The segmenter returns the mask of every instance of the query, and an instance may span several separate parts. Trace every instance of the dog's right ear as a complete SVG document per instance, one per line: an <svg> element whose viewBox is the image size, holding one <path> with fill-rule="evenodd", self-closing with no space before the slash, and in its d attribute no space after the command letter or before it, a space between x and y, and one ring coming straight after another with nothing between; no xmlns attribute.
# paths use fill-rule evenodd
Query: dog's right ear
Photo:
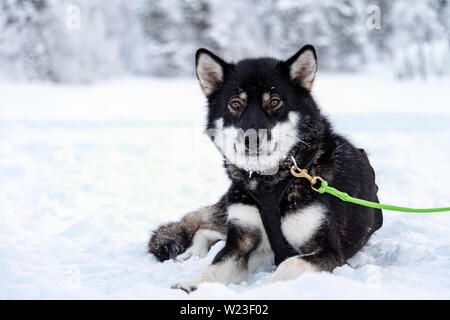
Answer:
<svg viewBox="0 0 450 320"><path fill-rule="evenodd" d="M221 85L224 79L225 69L227 68L228 64L207 49L202 48L197 50L196 55L196 73L198 80L199 78L200 85L205 95L208 96L217 89L217 87Z"/></svg>

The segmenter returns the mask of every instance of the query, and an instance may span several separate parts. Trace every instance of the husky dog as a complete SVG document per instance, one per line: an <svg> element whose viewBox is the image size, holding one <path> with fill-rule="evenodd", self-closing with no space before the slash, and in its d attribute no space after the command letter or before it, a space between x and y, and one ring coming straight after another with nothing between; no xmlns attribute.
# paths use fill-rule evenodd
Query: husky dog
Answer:
<svg viewBox="0 0 450 320"><path fill-rule="evenodd" d="M196 54L196 73L208 103L207 132L224 157L224 166L232 183L225 195L215 204L187 214L179 221L160 226L152 235L148 245L149 251L160 260L175 259L182 261L194 256L205 256L213 244L222 239L226 240L224 247L199 277L190 281L177 283L172 286L191 293L202 282L240 283L252 272L273 267L275 257L273 245L266 231L274 226L263 224L260 205L254 195L269 194L281 184L292 180L283 193L277 205L279 216L274 218L279 224L280 237L292 248L293 254L278 262L277 270L269 277L268 282L292 279L307 271L330 271L343 264L363 247L371 235L383 225L381 210L346 203L327 194L320 194L312 190L309 182L304 179L293 179L289 169L295 161L300 167L308 165L310 174L320 176L331 185L356 197L378 202L375 175L364 150L356 148L345 138L335 133L315 102L311 94L317 68L317 56L313 46L306 45L290 58L284 61L268 58L248 59L235 63L228 63L206 49L199 49Z"/></svg>

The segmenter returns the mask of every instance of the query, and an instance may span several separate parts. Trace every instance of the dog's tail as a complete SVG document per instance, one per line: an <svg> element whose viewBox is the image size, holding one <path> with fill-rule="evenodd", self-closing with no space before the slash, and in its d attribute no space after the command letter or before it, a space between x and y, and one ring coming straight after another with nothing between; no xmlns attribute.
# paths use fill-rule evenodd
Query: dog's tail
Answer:
<svg viewBox="0 0 450 320"><path fill-rule="evenodd" d="M200 228L213 230L223 232L226 224L225 201L223 197L218 203L187 214L178 222L172 222L161 226L153 232L148 244L148 251L162 261L175 258L189 247L195 234Z"/></svg>

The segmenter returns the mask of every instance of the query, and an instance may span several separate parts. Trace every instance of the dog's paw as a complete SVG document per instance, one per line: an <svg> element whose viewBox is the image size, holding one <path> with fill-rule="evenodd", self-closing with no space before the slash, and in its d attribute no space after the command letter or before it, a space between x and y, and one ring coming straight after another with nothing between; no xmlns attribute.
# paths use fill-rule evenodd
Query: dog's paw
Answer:
<svg viewBox="0 0 450 320"><path fill-rule="evenodd" d="M314 272L319 271L312 264L296 256L289 258L281 263L278 267L276 271L265 281L264 285L274 284L272 283L287 281L292 280L298 277L306 272Z"/></svg>
<svg viewBox="0 0 450 320"><path fill-rule="evenodd" d="M176 259L177 261L182 262L187 260L193 257L197 257L202 258L206 256L208 252L208 248L200 246L196 246L194 245L189 248L183 253L177 256Z"/></svg>
<svg viewBox="0 0 450 320"><path fill-rule="evenodd" d="M179 289L185 291L186 293L190 293L196 290L197 290L198 283L194 281L187 281L185 282L181 282L172 284L171 287L173 289Z"/></svg>

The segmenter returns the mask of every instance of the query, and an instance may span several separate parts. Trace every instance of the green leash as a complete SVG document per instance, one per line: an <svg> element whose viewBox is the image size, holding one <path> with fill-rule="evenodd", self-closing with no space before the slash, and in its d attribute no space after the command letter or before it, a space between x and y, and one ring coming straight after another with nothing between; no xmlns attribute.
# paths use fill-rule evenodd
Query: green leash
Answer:
<svg viewBox="0 0 450 320"><path fill-rule="evenodd" d="M450 207L439 208L421 209L416 209L412 208L389 205L368 201L361 199L352 197L346 193L338 190L332 187L328 186L328 182L318 176L310 176L306 169L301 169L296 166L291 166L291 174L299 178L304 178L310 181L312 189L322 194L327 193L340 199L345 202L349 202L363 206L394 211L405 212L427 213L438 212L450 211ZM321 185L318 190L315 187L318 181L321 181Z"/></svg>
<svg viewBox="0 0 450 320"><path fill-rule="evenodd" d="M416 209L412 208L389 205L372 202L352 197L346 193L329 186L328 185L327 181L322 181L318 191L321 194L327 193L332 195L342 200L342 201L349 202L364 206L369 207L394 211L423 213L438 212L450 211L450 207L439 208L421 209Z"/></svg>

